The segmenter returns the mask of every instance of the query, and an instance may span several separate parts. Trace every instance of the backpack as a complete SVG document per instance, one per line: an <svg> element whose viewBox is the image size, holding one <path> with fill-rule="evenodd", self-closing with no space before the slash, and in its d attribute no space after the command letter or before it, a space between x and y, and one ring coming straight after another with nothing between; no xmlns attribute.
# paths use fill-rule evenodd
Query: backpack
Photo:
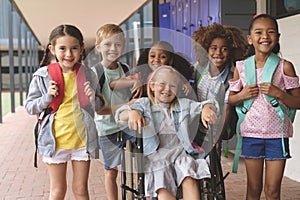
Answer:
<svg viewBox="0 0 300 200"><path fill-rule="evenodd" d="M229 123L225 131L222 135L222 140L229 140L236 134L236 130L237 118L238 120L237 114L234 108L233 108L231 112L231 115ZM205 72L209 69L209 61L208 64L200 70L198 71L197 69L201 68L200 67L197 62L194 72L194 76L193 74L194 79L192 82L192 83L195 93L197 93L197 89L203 77ZM222 92L225 96L225 92L229 89L229 83L228 81L233 78L233 72L230 68L225 81L223 89L225 91L219 91ZM198 134L198 133L203 136L204 138L206 134L202 133L202 134L198 132L200 131L198 130L197 136Z"/></svg>
<svg viewBox="0 0 300 200"><path fill-rule="evenodd" d="M83 83L87 80L91 80L91 74L88 73L81 64L82 63L76 63L74 67L74 68L76 75L76 82L78 94L78 100L81 108L88 110L92 109L89 98L84 93L84 88ZM45 117L50 114L55 113L58 109L63 100L64 96L64 92L60 92L58 96L54 97L50 103L47 107L43 112L39 114L38 120L36 124L34 129L35 143L35 148L36 146L34 157L34 167L38 168L37 167L37 161L38 143L38 139L39 129L42 122ZM56 81L59 91L64 91L64 86L63 77L59 63L48 64L48 72L52 80ZM79 70L82 69L84 70Z"/></svg>
<svg viewBox="0 0 300 200"><path fill-rule="evenodd" d="M237 131L237 136L238 142L237 140L236 150L234 158L234 162L232 172L236 174L238 167L238 162L242 144L242 138L240 135L240 126L245 117L247 112L250 108L254 100L253 98L245 100L235 107L238 115L238 121L236 129ZM280 59L275 53L271 53L266 62L263 69L262 78L262 82L266 82L271 83L273 75L276 70L278 65L279 65ZM282 105L278 101L275 97L271 97L267 95L264 95L267 100L273 107L282 120L282 126L284 131L284 123L285 113L290 118L293 123L296 112L296 109L287 108ZM252 56L244 60L245 77L246 81L246 85L251 85L256 84L256 77L255 60L255 56ZM283 155L286 156L287 154L284 147L284 142L283 131L282 133L282 141Z"/></svg>
<svg viewBox="0 0 300 200"><path fill-rule="evenodd" d="M99 84L101 88L101 92L106 79L105 76L102 64L100 63L98 63L92 67L95 69L97 76L99 80ZM129 67L125 64L124 63L118 62L121 66L124 73L125 74L129 71Z"/></svg>

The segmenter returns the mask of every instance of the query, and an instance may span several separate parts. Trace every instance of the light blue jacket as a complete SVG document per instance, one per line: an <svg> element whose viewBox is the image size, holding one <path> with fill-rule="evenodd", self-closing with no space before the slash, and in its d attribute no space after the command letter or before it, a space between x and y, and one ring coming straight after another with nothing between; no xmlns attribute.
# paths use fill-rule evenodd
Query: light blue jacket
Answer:
<svg viewBox="0 0 300 200"><path fill-rule="evenodd" d="M180 139L181 143L186 151L190 154L196 157L200 153L195 149L194 149L191 143L193 140L197 132L197 129L201 120L201 116L202 106L208 103L216 104L215 101L210 100L203 102L197 102L189 99L183 98L178 98L178 104L174 107L173 112L174 123L178 138ZM164 120L164 114L161 110L158 105L151 106L148 98L139 98L135 103L130 106L123 106L119 108L116 112L116 121L120 124L125 125L128 123L120 121L118 117L120 113L125 110L137 110L146 120L147 126L143 128L143 150L145 155L148 155L156 151L160 143L158 134L161 124Z"/></svg>
<svg viewBox="0 0 300 200"><path fill-rule="evenodd" d="M38 115L44 111L50 103L52 99L52 96L48 94L49 82L51 79L50 75L49 75L47 66L45 66L40 68L33 74L33 78L31 82L29 87L28 94L25 104L25 108L28 113L32 115ZM46 157L51 157L55 151L55 140L53 132L53 125L54 117L55 113L46 115L42 122L40 126L38 138L38 153ZM95 151L98 147L97 136L97 132L95 124L93 118L95 110L90 108L89 110L81 108L83 115L83 121L85 125L86 135L86 148L87 152L93 157L95 156ZM85 66L85 70L90 70L93 82L91 86L95 89L97 96L92 104L96 105L96 109L99 110L103 107L103 100L100 95L99 88L96 90L98 83L94 73L89 69Z"/></svg>

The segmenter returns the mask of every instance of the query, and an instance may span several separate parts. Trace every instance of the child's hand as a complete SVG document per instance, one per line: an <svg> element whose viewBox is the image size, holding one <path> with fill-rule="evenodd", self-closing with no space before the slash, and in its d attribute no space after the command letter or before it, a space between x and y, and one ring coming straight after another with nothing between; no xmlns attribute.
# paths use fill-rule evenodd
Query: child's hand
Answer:
<svg viewBox="0 0 300 200"><path fill-rule="evenodd" d="M141 133L142 131L142 126L143 128L146 124L144 117L137 111L135 110L132 110L128 111L128 126L130 130L138 130L138 133Z"/></svg>
<svg viewBox="0 0 300 200"><path fill-rule="evenodd" d="M185 95L188 96L188 95L192 90L190 83L186 83L182 85L182 89Z"/></svg>
<svg viewBox="0 0 300 200"><path fill-rule="evenodd" d="M212 104L205 104L202 109L201 119L203 124L205 128L209 128L208 127L209 124L213 124L216 123L217 117L216 111L215 111L216 109L214 105Z"/></svg>
<svg viewBox="0 0 300 200"><path fill-rule="evenodd" d="M57 83L55 81L51 80L50 79L49 85L50 85L48 89L48 94L53 96L54 97L58 96L59 95L58 90Z"/></svg>
<svg viewBox="0 0 300 200"><path fill-rule="evenodd" d="M91 86L90 87L90 82L88 81L84 83L84 91L87 96L91 99L93 99L95 96L95 92Z"/></svg>
<svg viewBox="0 0 300 200"><path fill-rule="evenodd" d="M279 97L283 91L281 90L277 87L270 83L260 83L259 85L261 93L264 94L265 94L272 97Z"/></svg>
<svg viewBox="0 0 300 200"><path fill-rule="evenodd" d="M131 89L130 89L132 96L132 98L140 98L142 96L142 92L143 90L141 81L137 79L132 79L133 83L133 85Z"/></svg>
<svg viewBox="0 0 300 200"><path fill-rule="evenodd" d="M242 100L244 100L252 98L257 97L259 93L259 89L258 85L252 85L248 86L245 86L240 93L239 93L242 98Z"/></svg>

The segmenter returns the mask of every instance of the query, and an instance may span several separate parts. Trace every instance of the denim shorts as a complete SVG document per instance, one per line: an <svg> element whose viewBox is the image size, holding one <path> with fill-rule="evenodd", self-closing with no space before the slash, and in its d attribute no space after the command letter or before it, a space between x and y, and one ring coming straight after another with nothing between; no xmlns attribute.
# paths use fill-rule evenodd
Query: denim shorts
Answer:
<svg viewBox="0 0 300 200"><path fill-rule="evenodd" d="M119 132L109 135L105 136L99 136L99 140L98 140L101 150L103 157L104 163L104 167L105 169L109 169L116 168L117 166L121 164L122 151L126 144L126 141L130 139L133 144L135 141L135 137L127 134L123 131L119 131Z"/></svg>
<svg viewBox="0 0 300 200"><path fill-rule="evenodd" d="M69 149L56 149L52 157L43 157L43 162L49 164L58 164L65 163L72 160L79 161L86 161L90 160L90 156L89 155L86 151L86 147L80 147L82 148L73 149L67 150Z"/></svg>
<svg viewBox="0 0 300 200"><path fill-rule="evenodd" d="M282 142L282 138L267 139L259 138L243 137L242 142L242 151L241 156L245 158L263 158L267 160L277 160L291 158L289 148L289 140L288 138L284 138L284 145L287 156L283 156Z"/></svg>

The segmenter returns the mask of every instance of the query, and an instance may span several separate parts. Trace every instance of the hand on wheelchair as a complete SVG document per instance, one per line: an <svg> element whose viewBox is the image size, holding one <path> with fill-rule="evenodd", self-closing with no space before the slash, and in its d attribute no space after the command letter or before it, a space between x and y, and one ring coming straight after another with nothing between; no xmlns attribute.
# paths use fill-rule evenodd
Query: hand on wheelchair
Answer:
<svg viewBox="0 0 300 200"><path fill-rule="evenodd" d="M205 128L209 128L208 127L209 124L213 124L216 123L217 119L216 107L212 104L205 104L202 109L201 119L203 124Z"/></svg>
<svg viewBox="0 0 300 200"><path fill-rule="evenodd" d="M146 126L146 122L144 118L138 111L134 110L129 110L128 113L128 126L130 130L138 130L138 133L141 133L142 131L142 127Z"/></svg>

